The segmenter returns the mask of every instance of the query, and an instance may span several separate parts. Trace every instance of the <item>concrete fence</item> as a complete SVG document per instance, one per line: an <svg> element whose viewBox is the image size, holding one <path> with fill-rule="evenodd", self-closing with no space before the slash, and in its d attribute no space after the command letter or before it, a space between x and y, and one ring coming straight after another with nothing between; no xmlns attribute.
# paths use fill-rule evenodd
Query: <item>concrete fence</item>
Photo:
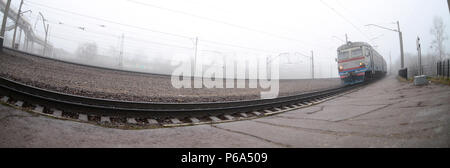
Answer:
<svg viewBox="0 0 450 168"><path fill-rule="evenodd" d="M437 62L437 76L439 77L443 77L449 79L450 75L450 59L446 60L440 61Z"/></svg>

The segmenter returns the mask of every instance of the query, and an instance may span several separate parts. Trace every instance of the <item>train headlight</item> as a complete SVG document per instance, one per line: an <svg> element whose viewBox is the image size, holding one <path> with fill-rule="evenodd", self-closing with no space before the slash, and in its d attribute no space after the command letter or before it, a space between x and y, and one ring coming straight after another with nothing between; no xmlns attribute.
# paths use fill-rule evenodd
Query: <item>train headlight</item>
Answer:
<svg viewBox="0 0 450 168"><path fill-rule="evenodd" d="M365 64L361 62L360 65L360 67L365 67Z"/></svg>

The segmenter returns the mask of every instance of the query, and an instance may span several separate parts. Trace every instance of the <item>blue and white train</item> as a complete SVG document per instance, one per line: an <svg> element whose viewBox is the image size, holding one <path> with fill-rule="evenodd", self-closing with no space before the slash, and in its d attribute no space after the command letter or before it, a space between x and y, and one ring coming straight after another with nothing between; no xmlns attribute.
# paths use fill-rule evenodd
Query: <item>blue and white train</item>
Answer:
<svg viewBox="0 0 450 168"><path fill-rule="evenodd" d="M337 48L338 55L337 59L340 77L343 84L348 85L359 83L369 79L382 77L386 74L387 70L386 62L382 56L374 49L368 43L362 42L346 42L348 43L341 46Z"/></svg>

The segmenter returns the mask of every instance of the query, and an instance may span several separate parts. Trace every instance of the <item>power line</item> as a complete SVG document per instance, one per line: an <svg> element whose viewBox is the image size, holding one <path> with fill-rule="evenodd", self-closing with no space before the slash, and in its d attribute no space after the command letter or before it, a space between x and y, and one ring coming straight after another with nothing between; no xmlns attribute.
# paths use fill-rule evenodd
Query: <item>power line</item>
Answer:
<svg viewBox="0 0 450 168"><path fill-rule="evenodd" d="M89 33L91 33L94 35L101 35L105 37L109 37L116 38L120 36L118 35L117 35L101 32L87 30L87 28L86 27L76 26L60 22L56 22L51 20L46 19L47 22L60 26L64 26L70 28L77 29L77 30ZM157 42L153 41L146 40L130 36L128 36L127 39L134 39L134 41L139 41L143 43L147 43L160 45L172 47L187 49L192 49L192 47L188 47L170 44ZM109 40L108 42L110 42Z"/></svg>
<svg viewBox="0 0 450 168"><path fill-rule="evenodd" d="M251 28L240 25L219 20L207 17L194 14L183 11L177 10L172 9L147 3L137 1L133 0L127 0L130 2L144 6L146 6L163 10L169 11L171 12L189 16L205 20L212 22L214 22L238 28L243 29L250 31L259 33L278 38L287 40L294 41L312 46L317 46L315 45L309 44L297 39L292 38L278 35L276 34Z"/></svg>
<svg viewBox="0 0 450 168"><path fill-rule="evenodd" d="M340 13L335 9L328 4L326 3L322 0L319 1L334 12L339 16L342 18L351 25L357 30L365 37L368 39L370 39L370 37L369 37L363 32L354 24L348 19L343 15Z"/></svg>
<svg viewBox="0 0 450 168"><path fill-rule="evenodd" d="M114 21L96 17L91 16L78 13L70 11L57 8L49 6L34 2L28 1L27 2L23 4L25 4L29 3L35 5L58 11L65 13L69 13L70 14L79 16L92 19L110 23L124 26L142 30L158 33L159 33L172 36L180 37L190 39L192 38L187 36L177 34L159 31L142 27L128 24L126 24Z"/></svg>
<svg viewBox="0 0 450 168"><path fill-rule="evenodd" d="M173 36L180 37L188 39L192 39L193 38L183 35L182 35L171 33L154 30L137 26L126 24L121 23L96 17L86 15L70 11L57 8L46 5L41 4L34 2L30 2L30 4L36 5L42 7L43 7L61 12L79 16L96 20L98 20L110 23L134 28L148 31L153 32L160 33ZM216 44L229 46L239 48L245 49L252 50L267 52L274 52L261 49L257 49L248 47L231 44L228 44L220 42L209 40L201 40L208 43L212 43ZM82 27L78 27L76 28L80 28ZM29 2L25 3L26 4Z"/></svg>
<svg viewBox="0 0 450 168"><path fill-rule="evenodd" d="M53 24L58 26L62 26L79 30L79 31L91 33L97 35L103 35L108 37L112 36L114 38L118 38L119 36L120 35L111 34L97 31L93 31L89 30L90 28L83 26L76 26L69 24L65 23L67 22L54 21L46 19L49 23L53 23ZM157 44L169 46L180 48L188 49L192 49L193 48L178 45L161 43L153 41L146 40L132 36L127 36L127 39L131 38L132 39L136 39L134 40L138 41ZM127 32L131 34L135 34L137 32L124 31L120 30L120 31L125 32ZM167 40L169 39L164 39L164 38L162 39ZM173 41L173 39L170 40Z"/></svg>
<svg viewBox="0 0 450 168"><path fill-rule="evenodd" d="M52 34L48 36L53 37L59 39L65 40L73 43L77 43L77 44L85 42L86 41L82 41L70 39L64 37L58 36ZM97 48L100 49L107 51L111 50L111 48L99 46L97 44ZM125 54L130 55L138 55L143 53L129 52L124 52ZM160 54L156 52L151 52L149 53L156 54ZM150 52L145 52L148 53Z"/></svg>

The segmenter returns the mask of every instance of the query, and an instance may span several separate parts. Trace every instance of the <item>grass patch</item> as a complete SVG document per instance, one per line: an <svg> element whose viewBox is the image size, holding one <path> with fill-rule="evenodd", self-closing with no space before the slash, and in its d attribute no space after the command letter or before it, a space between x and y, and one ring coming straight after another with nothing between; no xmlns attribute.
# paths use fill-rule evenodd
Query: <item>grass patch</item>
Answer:
<svg viewBox="0 0 450 168"><path fill-rule="evenodd" d="M397 76L397 79L402 82L412 82L413 80L412 81L410 77L410 79L406 79L399 76Z"/></svg>
<svg viewBox="0 0 450 168"><path fill-rule="evenodd" d="M438 83L446 85L449 85L450 87L450 80L449 78L439 77L440 78L436 77L428 77L430 78L426 78L434 83Z"/></svg>

